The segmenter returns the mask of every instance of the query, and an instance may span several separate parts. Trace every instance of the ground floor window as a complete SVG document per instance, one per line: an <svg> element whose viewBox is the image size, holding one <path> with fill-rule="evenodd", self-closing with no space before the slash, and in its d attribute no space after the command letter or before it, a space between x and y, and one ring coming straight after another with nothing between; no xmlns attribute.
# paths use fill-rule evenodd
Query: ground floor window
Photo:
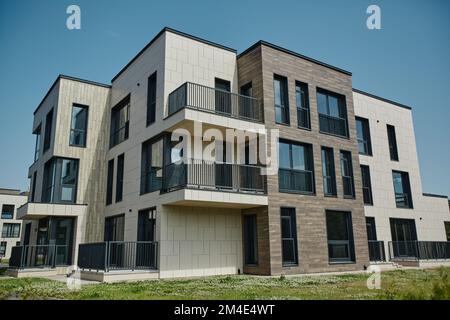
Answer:
<svg viewBox="0 0 450 320"><path fill-rule="evenodd" d="M2 229L2 238L18 238L20 235L20 224L16 223L4 223Z"/></svg>
<svg viewBox="0 0 450 320"><path fill-rule="evenodd" d="M6 255L6 251L7 243L6 241L2 241L0 244L0 257L4 257Z"/></svg>
<svg viewBox="0 0 450 320"><path fill-rule="evenodd" d="M258 253L257 230L257 217L256 213L251 215L244 215L244 249L245 265L258 265Z"/></svg>
<svg viewBox="0 0 450 320"><path fill-rule="evenodd" d="M326 220L328 244L329 261L333 263L346 262L351 262L355 261L354 245L351 212L330 211L326 211Z"/></svg>
<svg viewBox="0 0 450 320"><path fill-rule="evenodd" d="M105 218L105 227L104 240L107 241L123 241L124 239L124 226L125 216L124 214L116 216Z"/></svg>
<svg viewBox="0 0 450 320"><path fill-rule="evenodd" d="M417 250L417 236L415 223L415 219L408 219L390 218L390 223L392 239L392 254L394 258L405 257L416 257L418 253Z"/></svg>
<svg viewBox="0 0 450 320"><path fill-rule="evenodd" d="M448 222L444 222L446 235L447 239L447 241L450 241L450 221L446 221Z"/></svg>
<svg viewBox="0 0 450 320"><path fill-rule="evenodd" d="M298 264L297 235L296 228L296 217L295 208L281 208L281 227L282 249L282 262L283 266L287 266L294 265Z"/></svg>
<svg viewBox="0 0 450 320"><path fill-rule="evenodd" d="M137 237L138 241L155 241L156 216L156 211L155 207L150 209L139 210L138 223L138 233Z"/></svg>

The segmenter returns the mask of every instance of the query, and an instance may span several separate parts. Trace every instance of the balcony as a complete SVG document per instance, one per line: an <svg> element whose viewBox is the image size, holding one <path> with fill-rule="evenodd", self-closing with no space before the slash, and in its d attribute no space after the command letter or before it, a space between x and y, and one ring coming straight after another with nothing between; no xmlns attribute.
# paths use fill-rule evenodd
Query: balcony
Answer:
<svg viewBox="0 0 450 320"><path fill-rule="evenodd" d="M279 190L282 192L288 192L310 194L314 194L314 179L313 172L308 170L282 169L281 167L279 170Z"/></svg>
<svg viewBox="0 0 450 320"><path fill-rule="evenodd" d="M347 123L346 119L337 117L335 117L324 114L319 113L319 122L320 132L343 137L348 137Z"/></svg>
<svg viewBox="0 0 450 320"><path fill-rule="evenodd" d="M30 220L34 220L43 218L49 216L76 217L80 217L85 215L87 209L87 205L83 204L71 204L49 203L32 202L28 202L23 205L17 209L17 219Z"/></svg>
<svg viewBox="0 0 450 320"><path fill-rule="evenodd" d="M50 269L62 266L67 266L71 264L71 256L70 247L67 245L54 245L36 245L16 246L12 248L11 255L9 262L9 268L21 270L24 269L32 269L41 268Z"/></svg>
<svg viewBox="0 0 450 320"><path fill-rule="evenodd" d="M446 260L450 259L450 241L390 241L388 245L389 245L389 254L391 260L436 260Z"/></svg>
<svg viewBox="0 0 450 320"><path fill-rule="evenodd" d="M187 82L169 94L168 103L168 117L185 108L201 111L241 120L262 123L263 121L263 110L257 99L197 84Z"/></svg>

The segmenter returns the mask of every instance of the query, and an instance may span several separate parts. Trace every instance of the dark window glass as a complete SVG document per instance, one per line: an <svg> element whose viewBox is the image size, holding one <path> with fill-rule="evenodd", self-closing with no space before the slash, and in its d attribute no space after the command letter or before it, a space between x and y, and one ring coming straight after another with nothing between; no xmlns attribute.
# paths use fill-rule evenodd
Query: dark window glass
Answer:
<svg viewBox="0 0 450 320"><path fill-rule="evenodd" d="M105 219L105 229L104 236L105 236L104 240L107 241L123 241L124 239L124 232L125 216L123 215L118 215L120 216L109 217Z"/></svg>
<svg viewBox="0 0 450 320"><path fill-rule="evenodd" d="M296 214L294 208L281 208L281 227L282 249L282 262L283 266L294 265L298 264L297 234L296 229Z"/></svg>
<svg viewBox="0 0 450 320"><path fill-rule="evenodd" d="M30 199L31 202L34 202L36 198L36 184L37 176L37 172L36 170L33 174L32 181L32 185Z"/></svg>
<svg viewBox="0 0 450 320"><path fill-rule="evenodd" d="M336 186L335 170L334 161L334 156L333 149L331 148L322 147L322 166L323 182L324 194L330 196L337 195Z"/></svg>
<svg viewBox="0 0 450 320"><path fill-rule="evenodd" d="M280 191L307 193L311 194L315 192L314 187L314 178L313 157L312 146L308 144L303 144L284 141L279 141L279 187Z"/></svg>
<svg viewBox="0 0 450 320"><path fill-rule="evenodd" d="M240 94L244 96L253 97L252 82L249 82L240 88Z"/></svg>
<svg viewBox="0 0 450 320"><path fill-rule="evenodd" d="M53 108L46 116L45 128L44 139L44 146L43 150L44 152L48 150L49 149L52 135L53 117Z"/></svg>
<svg viewBox="0 0 450 320"><path fill-rule="evenodd" d="M390 155L390 159L394 161L398 161L399 159L398 154L397 143L396 138L395 127L390 125L387 125L387 131L389 147Z"/></svg>
<svg viewBox="0 0 450 320"><path fill-rule="evenodd" d="M14 211L15 207L14 205L7 204L3 204L2 206L1 219L13 219L14 215Z"/></svg>
<svg viewBox="0 0 450 320"><path fill-rule="evenodd" d="M164 149L163 151L164 142L163 138L146 142L142 146L142 162L141 169L142 173L141 180L141 194L147 193L155 191L160 190L162 186L163 156Z"/></svg>
<svg viewBox="0 0 450 320"><path fill-rule="evenodd" d="M450 241L450 222L446 221L448 222L444 222L445 229L447 240L448 241Z"/></svg>
<svg viewBox="0 0 450 320"><path fill-rule="evenodd" d="M41 136L41 126L40 124L36 130L35 130L34 134L36 135L35 148L35 152L34 161L37 161L39 158L40 154Z"/></svg>
<svg viewBox="0 0 450 320"><path fill-rule="evenodd" d="M44 167L44 172L42 194L42 202L53 203L76 203L76 196L78 176L78 159L53 158L47 162Z"/></svg>
<svg viewBox="0 0 450 320"><path fill-rule="evenodd" d="M245 265L258 265L258 250L257 227L257 215L244 215L244 247Z"/></svg>
<svg viewBox="0 0 450 320"><path fill-rule="evenodd" d="M416 228L414 219L406 219L390 218L391 235L392 239L392 244L390 244L390 254L391 258L399 258L409 260L415 260L418 255L418 249Z"/></svg>
<svg viewBox="0 0 450 320"><path fill-rule="evenodd" d="M72 115L70 137L70 146L86 147L87 130L88 106L76 104L73 104L72 109Z"/></svg>
<svg viewBox="0 0 450 320"><path fill-rule="evenodd" d="M215 79L215 110L219 113L231 114L232 112L232 104L230 92L231 90L231 85L230 81L222 79L216 78Z"/></svg>
<svg viewBox="0 0 450 320"><path fill-rule="evenodd" d="M151 209L139 210L138 225L138 241L155 241L156 219L156 208Z"/></svg>
<svg viewBox="0 0 450 320"><path fill-rule="evenodd" d="M296 82L296 99L297 115L298 127L303 128L310 129L310 115L309 100L308 87L306 83Z"/></svg>
<svg viewBox="0 0 450 320"><path fill-rule="evenodd" d="M335 135L348 137L347 114L345 98L344 96L329 92L321 89L317 89L317 103L319 115L319 122L320 132L329 133Z"/></svg>
<svg viewBox="0 0 450 320"><path fill-rule="evenodd" d="M366 217L366 224L367 236L369 241L375 241L377 240L376 227L375 222L375 218L373 217Z"/></svg>
<svg viewBox="0 0 450 320"><path fill-rule="evenodd" d="M124 170L124 154L122 154L118 156L117 165L116 187L116 202L118 202L122 201L123 194L123 190Z"/></svg>
<svg viewBox="0 0 450 320"><path fill-rule="evenodd" d="M363 165L361 165L362 186L364 204L373 205L372 191L371 186L371 182L370 171L369 166Z"/></svg>
<svg viewBox="0 0 450 320"><path fill-rule="evenodd" d="M156 105L157 83L157 74L155 71L148 79L148 83L147 102L147 126L152 123L155 122L156 109Z"/></svg>
<svg viewBox="0 0 450 320"><path fill-rule="evenodd" d="M2 238L16 238L20 237L20 223L4 223L2 229Z"/></svg>
<svg viewBox="0 0 450 320"><path fill-rule="evenodd" d="M239 115L243 118L250 118L254 119L260 117L259 112L259 110L255 102L257 100L253 100L246 98L249 97L253 97L253 93L252 82L249 82L240 88L239 107Z"/></svg>
<svg viewBox="0 0 450 320"><path fill-rule="evenodd" d="M274 78L274 93L275 115L275 119L276 123L283 124L289 124L290 120L289 119L289 110L288 95L287 78L275 75Z"/></svg>
<svg viewBox="0 0 450 320"><path fill-rule="evenodd" d="M1 243L0 241L0 258L5 256L6 254L7 243L6 241L2 241Z"/></svg>
<svg viewBox="0 0 450 320"><path fill-rule="evenodd" d="M353 168L352 164L351 153L347 151L340 151L340 155L341 171L343 185L344 197L354 197L354 185Z"/></svg>
<svg viewBox="0 0 450 320"><path fill-rule="evenodd" d="M347 212L331 211L326 211L326 218L329 257L330 262L346 262L355 261L353 235L351 213Z"/></svg>
<svg viewBox="0 0 450 320"><path fill-rule="evenodd" d="M112 159L108 161L107 183L107 187L106 204L108 205L112 203L113 193L113 185L114 165L114 159Z"/></svg>
<svg viewBox="0 0 450 320"><path fill-rule="evenodd" d="M357 141L358 143L359 154L366 155L372 155L371 141L370 134L369 123L368 119L361 118L356 116Z"/></svg>
<svg viewBox="0 0 450 320"><path fill-rule="evenodd" d="M412 199L409 179L409 175L407 172L393 171L392 173L393 177L394 191L395 195L395 199L397 208L413 208L413 204Z"/></svg>
<svg viewBox="0 0 450 320"><path fill-rule="evenodd" d="M110 143L110 148L128 139L129 131L129 119L130 99L130 95L125 98L114 107L112 108L111 113Z"/></svg>

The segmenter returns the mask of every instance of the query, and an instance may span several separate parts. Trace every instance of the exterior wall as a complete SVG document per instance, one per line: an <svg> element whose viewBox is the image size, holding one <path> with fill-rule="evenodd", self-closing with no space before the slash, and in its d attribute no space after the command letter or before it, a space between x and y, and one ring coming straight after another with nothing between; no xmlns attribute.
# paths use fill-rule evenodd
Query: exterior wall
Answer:
<svg viewBox="0 0 450 320"><path fill-rule="evenodd" d="M411 110L368 96L354 92L355 110L356 115L368 119L369 123L373 156L359 155L361 164L368 165L370 169L371 182L373 198L373 206L365 205L365 216L375 217L376 230L378 239L387 242L392 240L389 218L415 219L418 241L446 241L444 221L450 221L450 216L448 208L448 199L444 198L431 197L423 195L419 165ZM408 172L410 183L413 205L413 209L396 208L392 175L392 170ZM395 126L399 161L391 161L390 158L386 124Z"/></svg>
<svg viewBox="0 0 450 320"><path fill-rule="evenodd" d="M268 211L270 263L271 274L320 272L348 270L361 270L368 262L367 240L361 188L361 180L356 140L356 132L353 105L351 76L339 72L293 56L261 44L253 50L240 57L238 61L239 79L240 85L252 81L254 95L263 103L266 129L279 129L280 137L294 141L313 144L316 195L306 195L279 193L278 176L267 176L269 206ZM328 255L325 210L350 211L352 215L356 262L352 264L329 264ZM341 138L319 133L316 97L316 86L325 89L345 95L349 125L350 139ZM282 268L280 218L280 207L295 207L297 218L297 233L299 253L299 262L298 267ZM290 115L290 126L275 124L273 82L274 73L288 78L288 88ZM323 192L321 164L321 146L333 147L334 151L338 197L325 197ZM308 83L311 118L311 130L297 129L295 97L295 80ZM339 150L346 150L352 152L352 158L356 199L344 199L339 157ZM262 266L265 270L268 266Z"/></svg>
<svg viewBox="0 0 450 320"><path fill-rule="evenodd" d="M6 251L3 259L9 259L11 252L12 247L16 246L16 243L20 241L20 237L23 233L23 229L25 224L22 225L22 220L17 220L17 208L23 205L27 200L27 196L20 194L4 194L0 192L0 209L1 211L4 204L14 205L14 212L13 219L1 219L0 215L0 242L6 242ZM17 223L21 224L19 237L15 238L3 238L2 235L3 225L6 223Z"/></svg>

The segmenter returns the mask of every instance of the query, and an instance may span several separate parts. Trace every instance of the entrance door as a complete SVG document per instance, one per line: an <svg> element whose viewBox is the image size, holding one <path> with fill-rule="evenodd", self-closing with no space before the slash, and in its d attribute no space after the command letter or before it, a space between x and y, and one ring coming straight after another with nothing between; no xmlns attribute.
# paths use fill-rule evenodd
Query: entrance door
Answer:
<svg viewBox="0 0 450 320"><path fill-rule="evenodd" d="M231 85L229 81L217 78L215 78L215 108L216 112L222 113L231 114L231 95L230 93L231 89Z"/></svg>
<svg viewBox="0 0 450 320"><path fill-rule="evenodd" d="M55 255L56 253L55 262L56 265L71 265L72 255L73 231L74 223L74 219L70 218L52 218L51 221L51 233L50 244L55 244Z"/></svg>
<svg viewBox="0 0 450 320"><path fill-rule="evenodd" d="M136 268L145 269L156 269L156 259L157 249L155 240L156 218L156 209L154 208L139 211L138 220L138 229L136 249Z"/></svg>
<svg viewBox="0 0 450 320"><path fill-rule="evenodd" d="M31 223L27 223L25 227L24 240L24 244L22 245L27 246L28 246L30 241L31 225Z"/></svg>
<svg viewBox="0 0 450 320"><path fill-rule="evenodd" d="M414 219L400 219L390 218L391 231L393 244L393 251L394 257L407 258L409 257L414 258L418 256L417 247L417 235L416 230L415 223Z"/></svg>

